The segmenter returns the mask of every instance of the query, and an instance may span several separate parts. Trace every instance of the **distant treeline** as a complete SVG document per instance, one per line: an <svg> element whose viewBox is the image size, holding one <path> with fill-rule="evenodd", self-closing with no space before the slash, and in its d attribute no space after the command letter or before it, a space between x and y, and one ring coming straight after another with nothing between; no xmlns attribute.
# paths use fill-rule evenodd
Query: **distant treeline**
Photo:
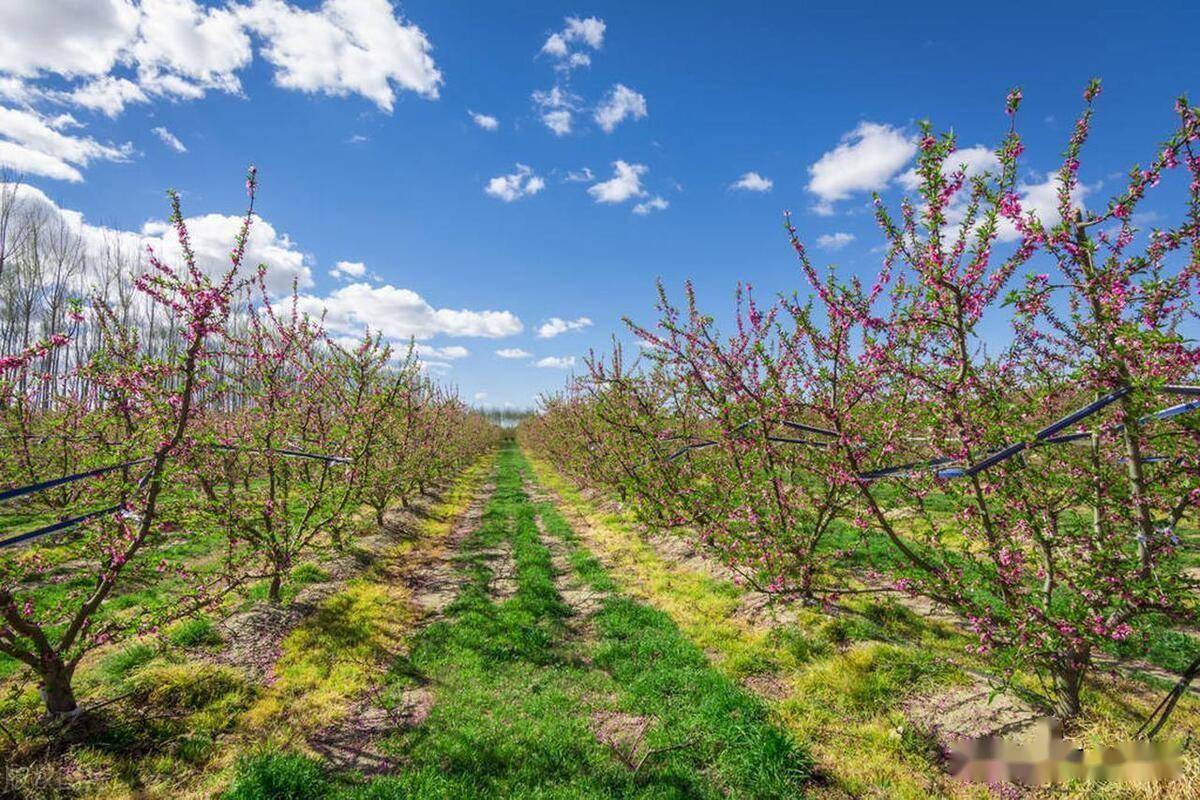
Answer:
<svg viewBox="0 0 1200 800"><path fill-rule="evenodd" d="M489 421L502 427L516 427L521 421L535 415L533 409L526 408L498 407L481 406L477 408L478 412L484 415Z"/></svg>

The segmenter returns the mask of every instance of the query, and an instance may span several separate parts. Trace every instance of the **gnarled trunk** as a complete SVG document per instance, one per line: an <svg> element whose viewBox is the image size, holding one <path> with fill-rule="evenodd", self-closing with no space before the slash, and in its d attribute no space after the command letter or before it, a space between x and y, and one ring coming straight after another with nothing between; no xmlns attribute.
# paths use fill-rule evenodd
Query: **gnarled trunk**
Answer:
<svg viewBox="0 0 1200 800"><path fill-rule="evenodd" d="M72 686L73 668L69 668L55 656L43 658L43 669L41 673L42 685L40 691L48 715L54 717L64 717L76 715L79 711Z"/></svg>

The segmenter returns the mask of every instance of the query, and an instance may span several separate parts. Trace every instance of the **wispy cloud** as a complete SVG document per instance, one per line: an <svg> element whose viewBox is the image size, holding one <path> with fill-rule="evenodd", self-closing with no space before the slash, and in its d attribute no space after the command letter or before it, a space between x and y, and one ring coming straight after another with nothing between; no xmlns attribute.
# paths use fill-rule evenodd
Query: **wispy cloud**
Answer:
<svg viewBox="0 0 1200 800"><path fill-rule="evenodd" d="M661 211L669 208L669 201L660 196L655 196L649 200L636 204L632 210L634 214L643 216L648 215L656 211Z"/></svg>
<svg viewBox="0 0 1200 800"><path fill-rule="evenodd" d="M187 147L173 134L167 128L159 126L152 129L152 132L166 145L178 153L187 153Z"/></svg>

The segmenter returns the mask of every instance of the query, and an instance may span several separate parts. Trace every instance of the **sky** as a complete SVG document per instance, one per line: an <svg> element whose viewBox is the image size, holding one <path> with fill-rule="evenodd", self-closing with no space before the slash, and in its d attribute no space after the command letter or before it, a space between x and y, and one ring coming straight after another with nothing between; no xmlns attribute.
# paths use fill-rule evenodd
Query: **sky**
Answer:
<svg viewBox="0 0 1200 800"><path fill-rule="evenodd" d="M845 274L873 275L881 241L868 207L872 190L894 205L909 188L918 120L956 132L963 164L983 170L1007 128L1003 98L1016 85L1025 96L1017 124L1028 146L1020 179L1026 206L1051 213L1053 186L1047 181L1070 132L1088 77L1104 79L1093 138L1083 156L1081 204L1101 203L1132 164L1148 162L1172 129L1174 98L1200 95L1199 4L1033 3L978 4L589 2L584 4L361 0L0 0L0 167L21 175L25 191L97 242L107 235L172 254L164 189L178 188L203 258L215 270L228 251L244 201L246 165L257 165L261 181L250 258L268 263L271 287L282 294L296 282L304 309L325 313L332 333L351 337L367 326L400 343L414 336L428 371L479 404L528 406L581 368L588 348L605 348L614 334L629 342L621 317L653 322L657 278L677 297L690 278L705 309L727 322L739 281L765 296L801 290L803 282L781 224L787 209L816 260Z"/></svg>

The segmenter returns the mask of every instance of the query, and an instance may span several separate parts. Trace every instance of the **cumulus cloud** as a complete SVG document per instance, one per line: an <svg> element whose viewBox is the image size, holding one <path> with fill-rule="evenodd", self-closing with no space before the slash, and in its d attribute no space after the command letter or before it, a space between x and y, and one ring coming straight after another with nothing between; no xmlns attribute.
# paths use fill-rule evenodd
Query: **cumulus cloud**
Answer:
<svg viewBox="0 0 1200 800"><path fill-rule="evenodd" d="M833 202L846 199L854 193L881 190L907 164L916 152L917 146L913 137L892 126L864 121L853 130L844 135L836 147L822 155L818 161L809 167L810 180L806 188L819 199L814 210L823 215L833 214Z"/></svg>
<svg viewBox="0 0 1200 800"><path fill-rule="evenodd" d="M557 317L552 317L538 328L537 334L538 338L552 338L565 332L582 330L592 325L593 321L584 315L576 319L568 321Z"/></svg>
<svg viewBox="0 0 1200 800"><path fill-rule="evenodd" d="M193 0L141 0L141 19L137 39L130 49L129 58L136 63L140 85L154 92L190 98L202 96L208 88L239 94L242 87L236 73L252 60L250 39L244 29L238 8L202 7Z"/></svg>
<svg viewBox="0 0 1200 800"><path fill-rule="evenodd" d="M636 204L632 210L634 214L643 216L648 215L656 211L661 211L669 208L669 201L660 196L655 196L649 200Z"/></svg>
<svg viewBox="0 0 1200 800"><path fill-rule="evenodd" d="M489 115L472 111L467 111L475 124L482 129L489 131L493 131L499 128L499 122L496 117Z"/></svg>
<svg viewBox="0 0 1200 800"><path fill-rule="evenodd" d="M553 132L558 136L562 136L570 133L572 128L572 111L564 109L560 109L545 112L542 117L543 123Z"/></svg>
<svg viewBox="0 0 1200 800"><path fill-rule="evenodd" d="M753 171L745 173L735 182L729 188L736 190L758 192L769 192L773 187L773 181L763 176L756 172Z"/></svg>
<svg viewBox="0 0 1200 800"><path fill-rule="evenodd" d="M494 177L485 186L485 193L506 202L512 202L520 198L534 195L541 191L545 185L544 179L534 174L531 167L518 163L515 173Z"/></svg>
<svg viewBox="0 0 1200 800"><path fill-rule="evenodd" d="M315 11L301 9L280 0L257 0L240 11L242 23L264 39L263 57L275 67L275 82L282 87L337 96L358 93L389 113L393 108L397 89L409 90L428 98L437 98L443 78L430 54L433 46L419 26L401 20L389 0L327 0Z"/></svg>
<svg viewBox="0 0 1200 800"><path fill-rule="evenodd" d="M478 392L474 393L473 398L475 402L482 402L488 398L488 393L483 391Z"/></svg>
<svg viewBox="0 0 1200 800"><path fill-rule="evenodd" d="M836 232L832 234L826 234L819 236L816 240L818 247L827 250L839 250L854 241L856 237L852 234L844 232Z"/></svg>
<svg viewBox="0 0 1200 800"><path fill-rule="evenodd" d="M152 129L152 131L164 144L178 153L186 153L188 148L173 134L165 127L160 126Z"/></svg>
<svg viewBox="0 0 1200 800"><path fill-rule="evenodd" d="M270 291L281 294L290 291L294 283L301 289L310 287L313 283L309 259L286 234L281 233L269 222L255 215L248 238L244 264L248 269L263 263L267 267L266 284ZM198 265L207 272L216 275L228 268L229 252L242 223L242 217L214 213L186 218ZM141 233L160 256L178 264L183 256L173 227L166 221L150 221L143 226Z"/></svg>
<svg viewBox="0 0 1200 800"><path fill-rule="evenodd" d="M496 350L496 355L505 359L522 359L531 357L532 353L520 348L505 348Z"/></svg>
<svg viewBox="0 0 1200 800"><path fill-rule="evenodd" d="M275 68L275 81L280 87L340 96L359 94L389 112L393 107L397 91L407 90L436 99L442 78L430 54L432 46L422 29L400 17L390 0L326 0L312 10L284 0L262 0L206 6L191 0L40 0L29 3L7 3L0 7L0 72L29 78L45 74L93 79L74 88L49 93L59 99L114 116L131 102L147 102L148 94L196 100L210 90L241 93L238 73L253 61L252 35L258 37L262 57ZM136 82L110 73L120 65L135 71Z"/></svg>
<svg viewBox="0 0 1200 800"><path fill-rule="evenodd" d="M582 19L575 17L566 17L564 29L550 34L541 49L541 53L547 54L557 61L556 69L568 72L575 67L590 65L590 56L578 49L584 47L596 50L602 48L606 25L603 20L593 17Z"/></svg>
<svg viewBox="0 0 1200 800"><path fill-rule="evenodd" d="M414 291L389 285L373 287L365 283L353 283L337 289L325 297L303 295L300 299L301 309L316 316L326 311L326 325L335 333L357 335L366 327L392 340L427 339L437 335L465 337L500 338L520 333L524 326L516 315L509 311L436 308Z"/></svg>
<svg viewBox="0 0 1200 800"><path fill-rule="evenodd" d="M80 237L87 252L97 259L115 246L131 255L140 256L149 245L165 262L181 265L181 252L174 228L165 219L146 222L137 232L90 224L81 212L61 207L42 191L25 183L15 186L15 193L21 206L29 213L38 213L49 220L60 222L70 231ZM268 221L255 216L248 240L244 264L247 273L261 263L267 267L266 284L271 291L281 293L290 291L294 281L303 289L313 284L308 259L286 235L281 234ZM229 267L229 253L242 221L240 217L209 214L184 218L191 236L197 266L215 276L222 273Z"/></svg>
<svg viewBox="0 0 1200 800"><path fill-rule="evenodd" d="M999 158L993 150L981 145L958 150L943 161L941 170L944 175L949 175L961 168L965 170L965 175L968 179L989 172L995 174L1000 168ZM910 168L898 176L897 180L903 188L909 191L916 191L920 185L920 179L915 168Z"/></svg>
<svg viewBox="0 0 1200 800"><path fill-rule="evenodd" d="M543 124L558 136L562 136L571 132L573 124L573 114L579 107L579 98L556 85L549 91L540 90L533 92L532 97L534 104L538 108Z"/></svg>
<svg viewBox="0 0 1200 800"><path fill-rule="evenodd" d="M594 184L587 190L598 203L622 203L632 198L642 196L646 193L640 184L641 177L649 170L646 166L639 164L630 164L622 160L613 161L614 177L609 180Z"/></svg>
<svg viewBox="0 0 1200 800"><path fill-rule="evenodd" d="M20 172L75 182L83 180L78 167L85 167L93 160L125 161L132 151L132 144L117 146L102 144L89 137L69 134L63 131L79 126L71 115L48 117L37 112L0 107L0 161L0 165Z"/></svg>
<svg viewBox="0 0 1200 800"><path fill-rule="evenodd" d="M574 356L560 357L548 356L536 361L535 366L541 368L566 369L574 367L576 360Z"/></svg>
<svg viewBox="0 0 1200 800"><path fill-rule="evenodd" d="M0 3L0 98L29 107L49 102L118 117L130 104L145 104L159 98L194 100L213 90L241 94L239 74L253 62L255 41L263 59L274 68L275 83L282 88L339 96L358 94L390 113L399 92L408 91L436 99L443 79L431 56L432 45L421 28L401 17L391 0L325 0L315 7L304 7L292 0L230 0L208 4L192 0L12 0ZM86 161L69 158L13 135L0 140L0 165L56 179L79 181Z"/></svg>
<svg viewBox="0 0 1200 800"><path fill-rule="evenodd" d="M458 345L453 345L440 347L417 343L414 347L414 352L420 357L424 359L455 360L464 358L469 355L469 351L465 347Z"/></svg>
<svg viewBox="0 0 1200 800"><path fill-rule="evenodd" d="M70 77L104 74L111 70L136 33L140 20L139 9L127 0L37 0L33 2L7 2L0 4L0 71L28 78L46 72Z"/></svg>
<svg viewBox="0 0 1200 800"><path fill-rule="evenodd" d="M1022 182L1017 187L1023 213L1027 216L1031 213L1048 229L1062 222L1058 207L1058 191L1060 183L1057 173L1052 172L1045 175L1043 180L1034 182ZM1015 241L1021 236L1009 220L1000 220L996 237L1001 241ZM1093 188L1079 183L1071 197L1071 209L1080 210L1084 208L1084 200ZM952 223L957 220L950 218Z"/></svg>
<svg viewBox="0 0 1200 800"><path fill-rule="evenodd" d="M575 171L568 171L565 178L566 182L589 182L594 180L594 175L588 166Z"/></svg>
<svg viewBox="0 0 1200 800"><path fill-rule="evenodd" d="M365 263L361 262L339 261L329 273L334 278L343 279L362 278L366 273L367 269Z"/></svg>
<svg viewBox="0 0 1200 800"><path fill-rule="evenodd" d="M149 102L149 97L139 85L127 79L105 75L87 82L70 91L56 92L51 95L62 102L90 110L103 113L110 118L114 118L122 113L127 105L145 103Z"/></svg>
<svg viewBox="0 0 1200 800"><path fill-rule="evenodd" d="M615 84L594 112L594 118L598 125L607 133L611 133L615 127L627 118L638 119L647 117L647 105L645 97L638 92L622 84Z"/></svg>

